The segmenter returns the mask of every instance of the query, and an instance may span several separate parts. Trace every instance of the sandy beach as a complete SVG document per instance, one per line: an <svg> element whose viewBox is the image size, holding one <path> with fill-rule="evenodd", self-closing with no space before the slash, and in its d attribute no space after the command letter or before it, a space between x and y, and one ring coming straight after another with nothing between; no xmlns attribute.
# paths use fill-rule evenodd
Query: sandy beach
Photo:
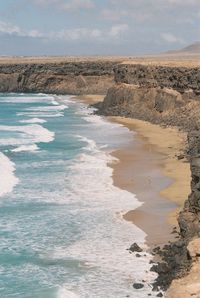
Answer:
<svg viewBox="0 0 200 298"><path fill-rule="evenodd" d="M101 95L97 94L95 95L82 95L74 96L73 98L75 99L91 105L96 103L101 102L104 100L105 95Z"/></svg>
<svg viewBox="0 0 200 298"><path fill-rule="evenodd" d="M110 121L115 121L124 125L133 131L133 140L131 145L127 148L122 148L112 154L120 161L116 164L112 165L114 172L113 174L114 184L120 187L136 194L139 200L145 203L141 207L136 210L129 211L124 217L126 220L131 221L147 233L147 243L150 245L160 245L174 239L175 235L171 233L173 227L177 225L177 217L178 213L190 191L190 170L189 163L184 159L178 160L177 156L185 146L186 138L186 134L174 128L163 128L157 125L154 125L144 121L133 119L117 117L110 117Z"/></svg>
<svg viewBox="0 0 200 298"><path fill-rule="evenodd" d="M177 155L181 154L186 142L186 133L181 132L175 128L164 128L158 125L154 125L147 122L135 119L116 117L108 117L109 121L113 121L122 124L132 131L133 137L129 145L121 148L111 154L120 161L109 165L113 168L113 181L116 186L134 193L141 202L144 202L142 206L136 210L131 210L126 214L124 214L124 219L132 222L147 233L147 243L151 246L161 245L173 240L176 235L171 233L174 226L177 226L177 216L187 197L190 191L190 170L189 163L184 159L178 160ZM92 104L103 100L104 96L100 95L88 95L84 96L77 96L74 98L90 104Z"/></svg>

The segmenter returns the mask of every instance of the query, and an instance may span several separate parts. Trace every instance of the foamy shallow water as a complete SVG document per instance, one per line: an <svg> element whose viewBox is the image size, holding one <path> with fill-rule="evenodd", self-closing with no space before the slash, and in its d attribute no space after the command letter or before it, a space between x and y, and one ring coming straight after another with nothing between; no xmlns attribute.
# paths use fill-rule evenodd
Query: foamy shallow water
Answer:
<svg viewBox="0 0 200 298"><path fill-rule="evenodd" d="M127 211L136 208L142 204L133 194L115 187L112 178L112 169L106 164L114 160L109 153L113 150L119 148L122 143L129 142L130 134L128 130L121 125L110 123L98 116L92 114L93 110L82 103L75 102L69 97L59 97L41 94L37 95L15 94L1 95L0 102L0 152L0 165L6 174L7 180L2 191L0 201L0 229L1 233L0 252L0 297L65 297L69 298L84 297L120 297L146 297L151 291L151 282L155 279L155 274L149 271L150 267L149 262L152 256L144 252L141 258L137 258L127 250L133 242L137 242L146 250L145 233L135 226L122 220L122 214ZM146 281L144 289L139 290L133 290L132 283ZM151 297L157 297L153 292Z"/></svg>

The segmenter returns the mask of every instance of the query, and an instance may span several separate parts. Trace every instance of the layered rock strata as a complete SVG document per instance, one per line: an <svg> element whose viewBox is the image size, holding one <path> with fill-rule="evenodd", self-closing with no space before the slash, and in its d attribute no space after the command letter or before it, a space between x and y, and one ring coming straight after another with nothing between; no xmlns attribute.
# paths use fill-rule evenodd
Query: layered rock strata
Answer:
<svg viewBox="0 0 200 298"><path fill-rule="evenodd" d="M39 92L61 94L105 94L108 89L114 84L114 75L113 68L117 65L118 61L98 61L94 62L87 61L89 62L73 62L51 63L40 64L38 63L27 64L23 63L17 64L0 64L0 92Z"/></svg>

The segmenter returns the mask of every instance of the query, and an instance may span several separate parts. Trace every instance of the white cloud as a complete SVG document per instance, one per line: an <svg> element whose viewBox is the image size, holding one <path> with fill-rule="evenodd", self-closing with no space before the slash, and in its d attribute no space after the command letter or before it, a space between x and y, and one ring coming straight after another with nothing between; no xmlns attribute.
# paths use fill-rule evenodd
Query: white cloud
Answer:
<svg viewBox="0 0 200 298"><path fill-rule="evenodd" d="M19 26L13 25L12 24L1 21L0 22L0 33L3 34L12 35L21 37L25 37L40 38L44 36L38 31L36 30L29 30L31 31L21 29Z"/></svg>
<svg viewBox="0 0 200 298"><path fill-rule="evenodd" d="M109 34L111 37L118 38L124 33L128 31L129 27L127 24L121 24L113 26L112 26L110 30Z"/></svg>
<svg viewBox="0 0 200 298"><path fill-rule="evenodd" d="M62 30L57 32L51 32L48 36L49 39L54 39L61 40L65 39L66 40L74 40L72 41L81 40L95 39L98 40L106 40L111 38L113 39L117 39L121 37L123 33L127 32L129 28L127 24L119 24L114 26L113 26L109 29L105 30L101 30L96 28L91 29L87 28L83 28L65 29Z"/></svg>
<svg viewBox="0 0 200 298"><path fill-rule="evenodd" d="M169 43L180 43L182 44L184 42L183 39L180 38L175 36L176 35L174 35L170 33L162 33L161 36L163 40Z"/></svg>
<svg viewBox="0 0 200 298"><path fill-rule="evenodd" d="M64 29L57 31L52 31L45 33L41 32L37 30L24 30L17 26L7 23L0 21L0 34L4 34L21 37L40 38L46 40L67 40L71 41L90 40L90 39L99 40L117 39L121 37L129 28L127 24L119 24L105 30L97 28L80 28Z"/></svg>
<svg viewBox="0 0 200 298"><path fill-rule="evenodd" d="M94 7L94 2L91 0L34 0L35 3L41 6L48 6L52 5L61 10L70 11L74 11L84 9L90 9Z"/></svg>

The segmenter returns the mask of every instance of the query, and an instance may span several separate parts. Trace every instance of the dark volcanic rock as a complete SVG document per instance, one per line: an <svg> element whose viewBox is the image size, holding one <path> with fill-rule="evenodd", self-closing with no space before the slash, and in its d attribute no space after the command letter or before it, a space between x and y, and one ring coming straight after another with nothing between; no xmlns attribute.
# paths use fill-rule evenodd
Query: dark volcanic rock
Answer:
<svg viewBox="0 0 200 298"><path fill-rule="evenodd" d="M167 290L171 283L175 278L179 278L183 276L190 270L191 266L191 260L188 256L187 247L187 241L183 240L179 240L175 242L164 246L163 249L158 248L157 250L157 254L161 257L162 261L156 264L155 264L151 267L151 271L158 273L158 276L153 286L156 289L160 288L165 291Z"/></svg>
<svg viewBox="0 0 200 298"><path fill-rule="evenodd" d="M180 228L180 232L182 236L186 239L190 239L196 236L200 237L200 131L193 131L189 133L188 138L189 147L188 151L190 158L190 165L192 178L191 185L191 193L185 203L184 208L180 213L178 219Z"/></svg>
<svg viewBox="0 0 200 298"><path fill-rule="evenodd" d="M115 67L115 81L118 83L123 83L137 85L141 86L155 88L153 87L158 87L165 88L163 87L171 88L178 91L178 92L183 93L189 90L193 90L194 93L199 94L200 90L200 72L198 67L189 68L187 67L178 67L156 66L133 64L129 65L122 64Z"/></svg>
<svg viewBox="0 0 200 298"><path fill-rule="evenodd" d="M141 255L137 253L136 256L137 257L141 257Z"/></svg>
<svg viewBox="0 0 200 298"><path fill-rule="evenodd" d="M144 287L144 285L140 283L134 283L133 286L135 289L140 289Z"/></svg>
<svg viewBox="0 0 200 298"><path fill-rule="evenodd" d="M107 61L79 62L70 62L37 64L31 63L27 64L23 63L19 64L4 64L0 65L0 92L39 92L59 94L105 94L110 87L114 84L114 67L119 61L111 62Z"/></svg>
<svg viewBox="0 0 200 298"><path fill-rule="evenodd" d="M142 248L139 247L137 243L133 243L129 249L131 252L142 252L143 251Z"/></svg>

